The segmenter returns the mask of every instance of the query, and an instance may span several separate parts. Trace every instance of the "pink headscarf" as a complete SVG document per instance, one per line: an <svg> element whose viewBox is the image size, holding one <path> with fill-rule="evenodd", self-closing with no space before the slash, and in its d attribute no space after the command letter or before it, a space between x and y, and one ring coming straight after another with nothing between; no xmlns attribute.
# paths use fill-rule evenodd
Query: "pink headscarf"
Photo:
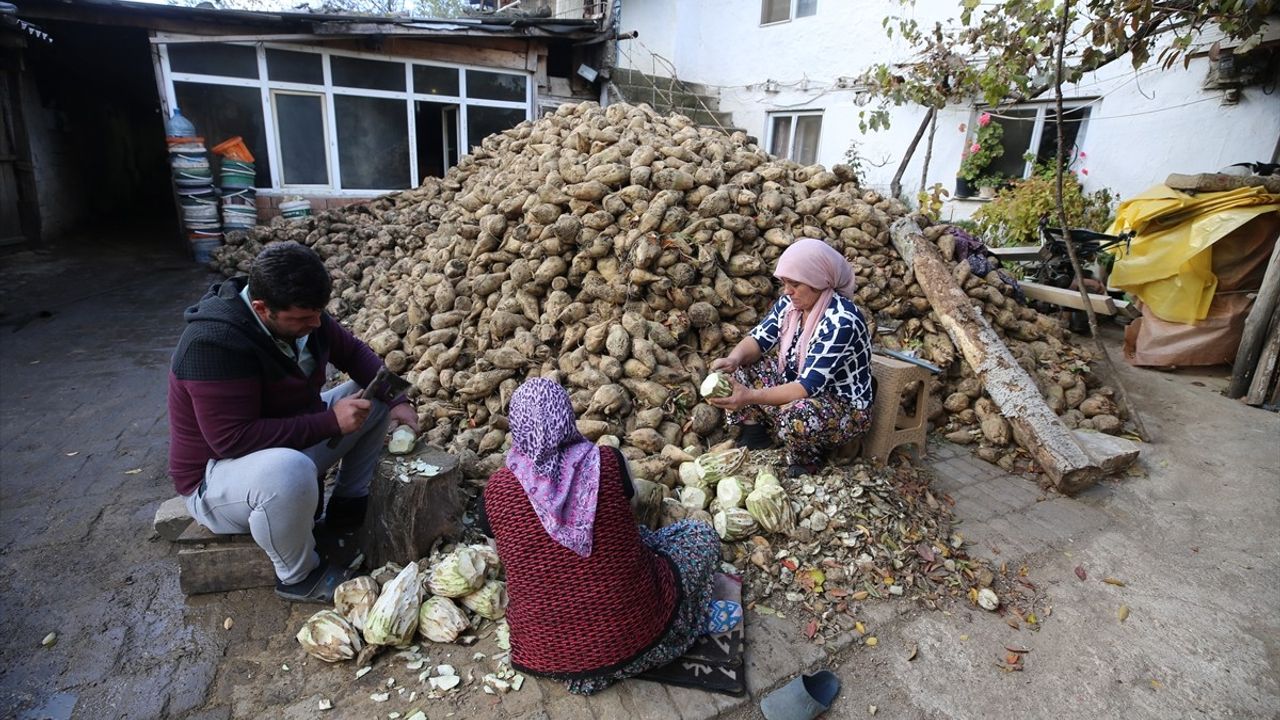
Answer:
<svg viewBox="0 0 1280 720"><path fill-rule="evenodd" d="M584 558L592 553L594 523L598 494L600 467L599 449L577 430L575 417L568 394L562 386L546 378L530 378L517 388L511 398L508 419L513 442L505 463L520 483L544 529L556 542Z"/></svg>
<svg viewBox="0 0 1280 720"><path fill-rule="evenodd" d="M803 238L796 241L783 252L778 261L774 277L804 283L822 292L807 315L799 340L800 351L797 361L797 372L802 372L814 331L829 306L835 293L851 299L855 290L855 276L847 260L838 252L822 240ZM782 319L778 365L779 371L784 372L794 334L801 317L801 311L793 305Z"/></svg>

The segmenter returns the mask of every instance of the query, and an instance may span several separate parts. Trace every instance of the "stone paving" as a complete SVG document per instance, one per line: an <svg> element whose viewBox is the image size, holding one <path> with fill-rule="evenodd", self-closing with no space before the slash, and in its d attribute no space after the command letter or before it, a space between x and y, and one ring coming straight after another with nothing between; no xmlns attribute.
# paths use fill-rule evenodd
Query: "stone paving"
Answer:
<svg viewBox="0 0 1280 720"><path fill-rule="evenodd" d="M153 718L312 717L316 680L284 676L272 666L302 658L291 636L309 611L277 602L268 589L186 599L178 592L173 548L149 538L149 521L158 503L172 494L166 476L165 377L168 357L180 328L180 312L213 279L174 252L134 242L100 246L94 252L4 258L0 353L4 403L0 413L0 606L11 642L0 646L0 705L16 717ZM752 697L741 699L629 680L588 700L568 695L557 683L531 682L498 700L485 696L452 709L459 716L526 718L709 718L724 714L750 716L760 695L804 669L835 663L855 649L851 632L820 648L804 641L796 618L781 619L748 614L747 680ZM1032 479L1013 476L970 455L967 448L931 443L928 456L940 490L953 497L961 531L979 555L1010 562L1063 547L1106 528L1113 519L1090 504L1040 490ZM907 603L882 602L866 605L867 624L886 627L922 612ZM40 648L40 639L53 630L60 634L54 648ZM237 619L230 632L220 626L227 615Z"/></svg>

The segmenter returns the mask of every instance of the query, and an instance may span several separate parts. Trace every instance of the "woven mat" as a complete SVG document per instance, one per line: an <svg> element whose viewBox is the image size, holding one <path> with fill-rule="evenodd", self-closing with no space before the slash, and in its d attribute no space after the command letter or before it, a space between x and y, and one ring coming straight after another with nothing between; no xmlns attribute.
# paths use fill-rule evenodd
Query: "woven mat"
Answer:
<svg viewBox="0 0 1280 720"><path fill-rule="evenodd" d="M667 665L641 673L638 678L670 685L693 688L741 697L746 693L745 670L745 621L739 621L737 625L727 632L703 636L683 655ZM717 573L714 580L713 600L728 600L741 604L742 588L740 577Z"/></svg>

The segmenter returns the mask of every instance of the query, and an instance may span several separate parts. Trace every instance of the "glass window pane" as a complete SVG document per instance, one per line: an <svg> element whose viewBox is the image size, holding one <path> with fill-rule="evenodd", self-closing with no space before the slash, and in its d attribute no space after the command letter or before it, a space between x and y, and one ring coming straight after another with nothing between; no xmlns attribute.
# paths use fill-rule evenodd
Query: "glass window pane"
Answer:
<svg viewBox="0 0 1280 720"><path fill-rule="evenodd" d="M323 96L286 93L274 93L275 111L281 155L283 185L329 185L329 176L326 157L326 143L323 110Z"/></svg>
<svg viewBox="0 0 1280 720"><path fill-rule="evenodd" d="M467 96L472 98L521 102L526 101L526 80L525 76L467 70Z"/></svg>
<svg viewBox="0 0 1280 720"><path fill-rule="evenodd" d="M405 87L405 73L403 64L339 56L331 56L331 67L333 84L338 86L393 91L403 91Z"/></svg>
<svg viewBox="0 0 1280 720"><path fill-rule="evenodd" d="M792 120L792 116L782 116L773 118L773 125L770 146L770 153L780 158L784 159L789 157L789 149Z"/></svg>
<svg viewBox="0 0 1280 720"><path fill-rule="evenodd" d="M334 96L341 183L344 189L400 189L409 187L410 169L406 105L404 100L342 96Z"/></svg>
<svg viewBox="0 0 1280 720"><path fill-rule="evenodd" d="M459 95L459 71L455 68L415 65L413 69L414 92L418 93L455 96Z"/></svg>
<svg viewBox="0 0 1280 720"><path fill-rule="evenodd" d="M315 53L307 53L289 51L267 48L266 55L269 79L276 81L315 84L323 84L322 55Z"/></svg>
<svg viewBox="0 0 1280 720"><path fill-rule="evenodd" d="M195 126L197 135L205 138L205 146L210 148L234 136L241 136L255 159L255 187L268 188L272 186L263 117L261 96L258 88L215 85L187 82L174 82L177 105ZM210 153L210 160L214 166L214 176L218 178L218 156Z"/></svg>
<svg viewBox="0 0 1280 720"><path fill-rule="evenodd" d="M522 109L496 108L475 106L470 106L467 111L468 131L468 148L478 146L488 136L512 128L526 119L526 111Z"/></svg>
<svg viewBox="0 0 1280 720"><path fill-rule="evenodd" d="M457 163L457 138L458 134L457 121L457 105L422 101L415 101L416 150L418 159L418 178L433 177L442 177L446 170Z"/></svg>
<svg viewBox="0 0 1280 720"><path fill-rule="evenodd" d="M980 172L980 176L1000 174L1007 177L1020 178L1024 176L1026 162L1023 156L1029 151L1031 137L1035 126L1036 109L1032 108L1000 110L1002 117L991 120L1000 124L1002 129L1001 145L1004 150L1002 155L992 160L988 166ZM968 142L973 143L973 135Z"/></svg>
<svg viewBox="0 0 1280 720"><path fill-rule="evenodd" d="M797 0L796 11L796 17L804 17L816 15L817 5L817 0Z"/></svg>
<svg viewBox="0 0 1280 720"><path fill-rule="evenodd" d="M1077 141L1082 122L1087 117L1089 112L1087 108L1064 108L1063 134L1064 138L1064 151L1068 160L1075 157ZM1037 154L1037 161L1043 163L1049 163L1057 153L1057 129L1055 119L1057 114L1055 109L1048 109L1046 113Z"/></svg>
<svg viewBox="0 0 1280 720"><path fill-rule="evenodd" d="M821 116L810 115L798 117L796 121L796 134L793 146L792 158L801 164L808 165L816 162L821 124Z"/></svg>
<svg viewBox="0 0 1280 720"><path fill-rule="evenodd" d="M766 24L788 20L790 13L790 6L791 0L762 0L761 24Z"/></svg>
<svg viewBox="0 0 1280 720"><path fill-rule="evenodd" d="M217 44L184 43L167 45L170 67L172 72L189 73L244 78L258 78L258 68L255 48L248 46Z"/></svg>

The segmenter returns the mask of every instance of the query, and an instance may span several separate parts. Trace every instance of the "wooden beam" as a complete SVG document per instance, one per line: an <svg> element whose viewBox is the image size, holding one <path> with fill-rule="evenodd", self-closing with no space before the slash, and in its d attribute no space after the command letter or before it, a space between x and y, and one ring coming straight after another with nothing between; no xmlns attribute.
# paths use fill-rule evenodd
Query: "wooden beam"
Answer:
<svg viewBox="0 0 1280 720"><path fill-rule="evenodd" d="M935 314L980 380L991 399L1011 425L1016 442L1028 451L1061 492L1074 493L1095 483L1104 473L1105 458L1092 457L1048 406L1034 381L1020 365L980 311L955 281L951 266L942 256L936 245L924 238L918 226L909 218L902 218L891 226L891 238L900 255L907 259Z"/></svg>
<svg viewBox="0 0 1280 720"><path fill-rule="evenodd" d="M1238 398L1244 395L1250 384L1274 314L1280 299L1280 239L1272 247L1271 255L1257 296L1247 316L1233 366L1233 372L1226 394L1227 398Z"/></svg>
<svg viewBox="0 0 1280 720"><path fill-rule="evenodd" d="M1245 396L1245 403L1255 406L1261 405L1267 400L1271 383L1276 379L1276 375L1280 370L1280 315L1276 315L1272 320L1266 344L1259 357L1248 392Z"/></svg>
<svg viewBox="0 0 1280 720"><path fill-rule="evenodd" d="M1077 290L1065 289L1032 282L1019 281L1019 286L1028 298L1078 310L1084 310L1085 306ZM1129 303L1111 298L1110 296L1090 293L1089 298L1095 314L1116 315L1129 307Z"/></svg>
<svg viewBox="0 0 1280 720"><path fill-rule="evenodd" d="M1036 261L1041 260L1041 246L1036 245L1034 246L1017 246L994 248L989 248L989 252L997 258L1003 261L1017 262Z"/></svg>
<svg viewBox="0 0 1280 720"><path fill-rule="evenodd" d="M272 563L264 552L255 544L236 543L211 547L196 547L180 550L178 556L180 589L188 595L270 586L275 584L276 578Z"/></svg>
<svg viewBox="0 0 1280 720"><path fill-rule="evenodd" d="M1189 175L1175 173L1168 176L1165 183L1170 188L1187 192L1217 192L1233 190L1238 188L1260 186L1270 193L1280 193L1280 176L1266 176L1254 175L1240 176L1215 173L1205 173Z"/></svg>

